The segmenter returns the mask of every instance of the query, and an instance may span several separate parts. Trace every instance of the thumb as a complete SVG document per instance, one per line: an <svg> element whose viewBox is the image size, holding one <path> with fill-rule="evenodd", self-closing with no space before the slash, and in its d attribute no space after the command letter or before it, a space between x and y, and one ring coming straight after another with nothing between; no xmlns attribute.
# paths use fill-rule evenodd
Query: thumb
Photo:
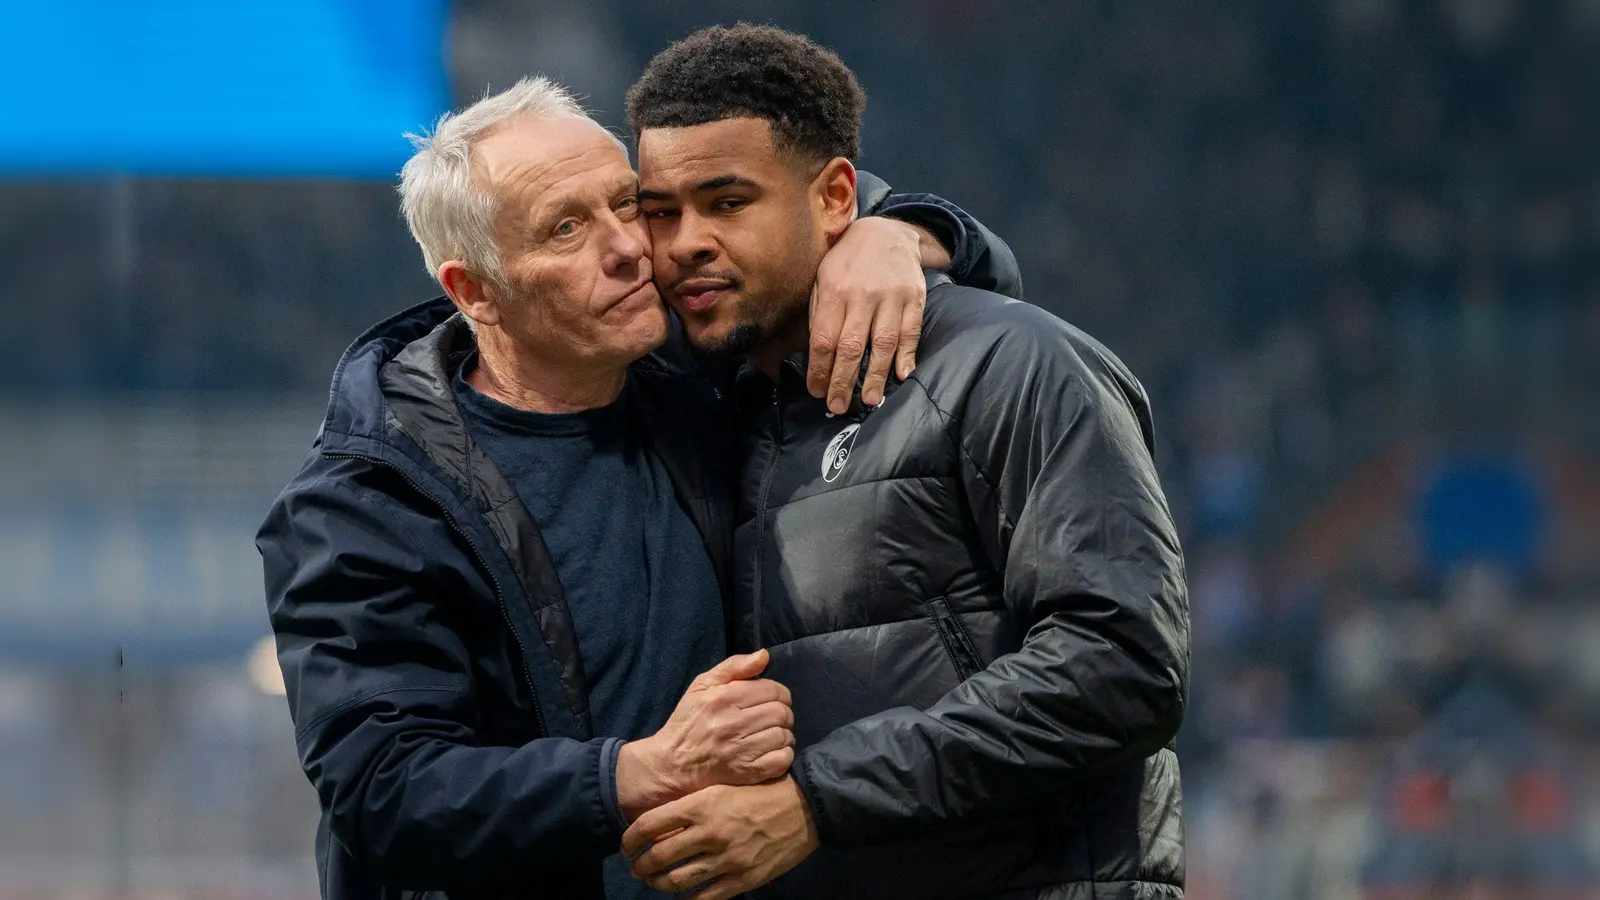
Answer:
<svg viewBox="0 0 1600 900"><path fill-rule="evenodd" d="M695 684L701 689L756 677L765 669L770 659L770 654L765 648L753 653L731 656L721 662L695 679Z"/></svg>

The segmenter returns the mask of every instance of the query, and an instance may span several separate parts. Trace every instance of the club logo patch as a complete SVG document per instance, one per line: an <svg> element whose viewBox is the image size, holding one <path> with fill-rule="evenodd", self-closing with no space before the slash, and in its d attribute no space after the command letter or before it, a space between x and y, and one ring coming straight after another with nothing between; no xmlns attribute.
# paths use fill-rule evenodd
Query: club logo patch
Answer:
<svg viewBox="0 0 1600 900"><path fill-rule="evenodd" d="M846 427L831 440L827 447L821 463L821 471L825 482L831 482L835 480L848 460L861 424L853 424Z"/></svg>

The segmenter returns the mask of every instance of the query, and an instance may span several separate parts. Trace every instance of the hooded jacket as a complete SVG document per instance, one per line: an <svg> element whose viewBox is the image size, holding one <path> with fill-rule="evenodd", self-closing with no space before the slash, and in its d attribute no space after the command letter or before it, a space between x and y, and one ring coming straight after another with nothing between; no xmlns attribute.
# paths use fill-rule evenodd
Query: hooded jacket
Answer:
<svg viewBox="0 0 1600 900"><path fill-rule="evenodd" d="M306 462L274 503L256 538L264 563L266 595L302 767L319 795L321 812L316 851L322 895L330 900L448 897L599 898L601 859L618 850L622 830L605 803L618 739L594 735L588 708L588 689L570 611L537 526L505 479L472 440L451 392L448 359L471 344L470 333L447 299L438 298L384 320L354 341L335 369L327 413ZM629 369L638 394L639 431L667 469L675 492L726 587L734 465L722 384L692 357L677 330L667 345ZM930 195L893 195L883 183L861 172L860 213L888 212L934 230L952 250L952 270L965 280L1021 290L1009 250L958 208Z"/></svg>

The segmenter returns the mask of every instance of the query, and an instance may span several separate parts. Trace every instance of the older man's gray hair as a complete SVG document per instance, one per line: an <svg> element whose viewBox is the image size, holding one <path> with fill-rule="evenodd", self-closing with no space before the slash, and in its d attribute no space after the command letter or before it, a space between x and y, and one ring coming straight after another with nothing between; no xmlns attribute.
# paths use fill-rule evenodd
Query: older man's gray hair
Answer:
<svg viewBox="0 0 1600 900"><path fill-rule="evenodd" d="M542 76L522 79L505 91L487 96L459 112L443 114L429 134L407 134L416 151L402 168L399 188L401 208L411 232L420 247L429 272L437 279L440 266L448 260L461 260L468 269L498 287L505 288L500 250L495 241L494 225L499 199L472 177L471 147L501 124L520 118L591 118L564 87ZM612 134L626 156L626 146Z"/></svg>

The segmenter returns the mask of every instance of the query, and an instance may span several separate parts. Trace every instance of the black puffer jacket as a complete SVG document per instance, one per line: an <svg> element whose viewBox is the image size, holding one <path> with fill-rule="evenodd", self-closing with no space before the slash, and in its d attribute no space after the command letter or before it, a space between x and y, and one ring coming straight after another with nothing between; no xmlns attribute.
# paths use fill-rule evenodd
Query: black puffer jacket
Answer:
<svg viewBox="0 0 1600 900"><path fill-rule="evenodd" d="M1107 349L1047 312L984 292L943 284L931 289L918 368L878 409L832 417L804 391L801 360L786 362L778 384L747 370L738 384L746 458L735 537L736 643L774 652L768 674L792 688L800 753L793 770L818 824L824 848L767 890L781 896L842 898L1120 898L1181 898L1183 865L1179 772L1171 746L1187 701L1189 618L1182 557L1153 462L1149 404L1139 383Z"/></svg>

